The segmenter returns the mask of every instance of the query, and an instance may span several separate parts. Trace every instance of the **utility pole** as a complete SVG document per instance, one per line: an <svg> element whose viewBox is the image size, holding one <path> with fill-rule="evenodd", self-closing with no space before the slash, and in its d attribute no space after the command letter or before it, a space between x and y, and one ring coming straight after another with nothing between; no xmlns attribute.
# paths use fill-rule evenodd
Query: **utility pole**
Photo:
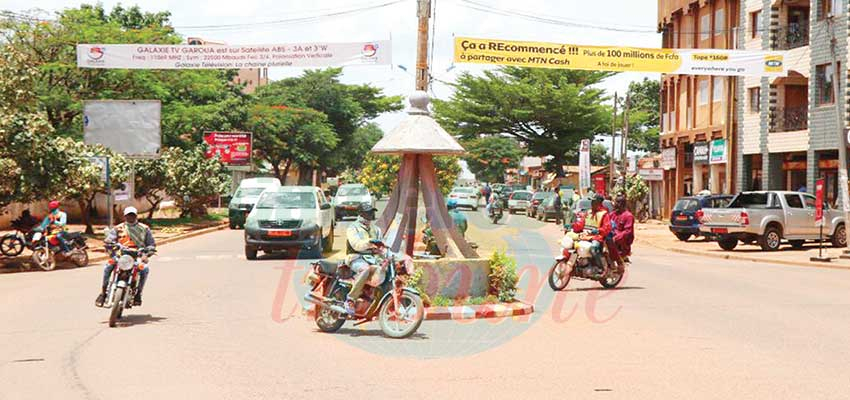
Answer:
<svg viewBox="0 0 850 400"><path fill-rule="evenodd" d="M613 192L615 184L615 171L614 167L615 145L616 132L617 112L618 101L619 101L617 92L615 92L614 97L613 115L612 122L612 126L611 137L612 141L611 146L611 155L609 161L609 191Z"/></svg>
<svg viewBox="0 0 850 400"><path fill-rule="evenodd" d="M623 183L623 189L625 189L625 184L626 178L628 171L628 165L627 146L629 135L629 121L630 99L630 93L627 92L625 101L623 118L624 120L624 129L621 140L621 164Z"/></svg>
<svg viewBox="0 0 850 400"><path fill-rule="evenodd" d="M416 69L416 90L427 91L429 83L428 48L429 36L429 21L431 14L431 0L418 0L418 6L417 10L418 22L417 54Z"/></svg>
<svg viewBox="0 0 850 400"><path fill-rule="evenodd" d="M838 151L839 155L838 176L838 189L844 214L845 228L845 234L849 244L850 242L850 230L847 229L847 223L850 223L850 193L848 193L847 149L848 144L844 120L839 100L840 92L840 81L839 64L837 58L837 39L835 35L835 18L831 14L828 19L831 49L833 76L833 93L836 112L836 120L837 124L836 129L838 136ZM845 249L841 257L844 258L850 258L850 251Z"/></svg>

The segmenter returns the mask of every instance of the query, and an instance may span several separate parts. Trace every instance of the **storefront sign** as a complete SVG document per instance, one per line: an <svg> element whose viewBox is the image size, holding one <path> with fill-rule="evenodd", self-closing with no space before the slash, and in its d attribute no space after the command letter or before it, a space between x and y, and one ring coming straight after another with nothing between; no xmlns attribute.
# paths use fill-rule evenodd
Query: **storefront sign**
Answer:
<svg viewBox="0 0 850 400"><path fill-rule="evenodd" d="M219 156L223 164L234 166L247 165L251 162L252 146L252 134L249 132L207 132L203 138L208 147L206 154L208 158Z"/></svg>
<svg viewBox="0 0 850 400"><path fill-rule="evenodd" d="M583 190L591 187L590 147L591 147L589 139L582 139L580 147L579 170L579 187Z"/></svg>
<svg viewBox="0 0 850 400"><path fill-rule="evenodd" d="M661 167L666 170L675 169L676 167L676 147L663 148L661 154L662 158L661 163Z"/></svg>
<svg viewBox="0 0 850 400"><path fill-rule="evenodd" d="M710 164L721 164L727 162L726 141L725 139L716 139L711 142L710 149Z"/></svg>
<svg viewBox="0 0 850 400"><path fill-rule="evenodd" d="M818 179L815 186L816 202L815 206L816 208L815 218L816 226L822 226L823 222L824 196L824 187L825 189L824 179Z"/></svg>
<svg viewBox="0 0 850 400"><path fill-rule="evenodd" d="M305 43L262 45L164 45L138 44L77 44L77 65L81 68L169 69L228 69L282 67L310 67L376 65L391 65L391 41L380 41L341 43Z"/></svg>
<svg viewBox="0 0 850 400"><path fill-rule="evenodd" d="M646 181L663 181L664 170L659 168L645 169L642 168L638 170L638 175L642 177Z"/></svg>
<svg viewBox="0 0 850 400"><path fill-rule="evenodd" d="M705 164L709 162L709 144L706 142L698 142L693 145L693 162L697 164Z"/></svg>
<svg viewBox="0 0 850 400"><path fill-rule="evenodd" d="M602 174L598 174L593 177L595 192L603 196L606 196L606 177Z"/></svg>
<svg viewBox="0 0 850 400"><path fill-rule="evenodd" d="M457 37L455 41L454 61L458 63L471 63L546 68L666 73L670 74L772 77L783 77L788 74L784 61L785 51L728 50L722 49L677 49L643 48L608 46L591 46L568 44Z"/></svg>

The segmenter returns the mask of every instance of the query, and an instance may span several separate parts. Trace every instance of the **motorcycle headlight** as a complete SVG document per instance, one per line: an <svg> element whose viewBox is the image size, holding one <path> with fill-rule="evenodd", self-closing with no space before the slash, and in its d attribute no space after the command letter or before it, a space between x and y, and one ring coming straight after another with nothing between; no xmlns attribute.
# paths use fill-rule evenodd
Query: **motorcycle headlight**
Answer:
<svg viewBox="0 0 850 400"><path fill-rule="evenodd" d="M118 268L123 271L130 270L133 268L134 264L134 260L132 256L128 255L122 255L118 260Z"/></svg>
<svg viewBox="0 0 850 400"><path fill-rule="evenodd" d="M41 232L37 232L33 235L33 239L31 239L35 242L40 240L42 236L42 234Z"/></svg>

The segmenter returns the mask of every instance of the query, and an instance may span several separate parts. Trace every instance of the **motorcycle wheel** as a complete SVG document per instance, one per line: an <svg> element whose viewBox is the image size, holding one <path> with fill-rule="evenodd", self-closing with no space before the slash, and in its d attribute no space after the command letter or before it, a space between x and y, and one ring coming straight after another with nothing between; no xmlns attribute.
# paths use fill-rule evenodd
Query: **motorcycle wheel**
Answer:
<svg viewBox="0 0 850 400"><path fill-rule="evenodd" d="M621 272L609 272L608 276L607 276L599 281L602 286L607 289L611 289L615 288L620 283L622 279L624 274Z"/></svg>
<svg viewBox="0 0 850 400"><path fill-rule="evenodd" d="M6 234L0 241L0 251L4 255L10 257L15 257L19 255L23 252L25 246L23 241L17 236L13 234Z"/></svg>
<svg viewBox="0 0 850 400"><path fill-rule="evenodd" d="M89 263L89 257L87 251L84 249L78 249L72 257L73 262L79 267L86 267Z"/></svg>
<svg viewBox="0 0 850 400"><path fill-rule="evenodd" d="M404 291L399 295L399 302L401 305L401 310L395 310L393 299L391 298L382 305L379 312L379 318L381 329L386 336L397 339L406 338L414 334L424 319L424 305L420 296L412 292Z"/></svg>
<svg viewBox="0 0 850 400"><path fill-rule="evenodd" d="M109 322L109 327L115 327L119 318L120 318L123 310L124 292L125 288L116 288L114 293L113 302L110 315Z"/></svg>
<svg viewBox="0 0 850 400"><path fill-rule="evenodd" d="M321 331L327 333L332 333L337 331L344 325L345 321L339 314L327 308L317 305L315 315L315 320L316 324ZM343 302L345 298L341 291L337 291L330 297Z"/></svg>
<svg viewBox="0 0 850 400"><path fill-rule="evenodd" d="M569 266L569 262L565 260L560 261L556 261L554 265L550 268L548 281L551 288L555 291L561 291L567 287L571 278L572 271Z"/></svg>
<svg viewBox="0 0 850 400"><path fill-rule="evenodd" d="M46 247L42 247L34 250L31 258L32 262L41 268L42 270L49 271L54 269L56 264L54 256L50 250Z"/></svg>

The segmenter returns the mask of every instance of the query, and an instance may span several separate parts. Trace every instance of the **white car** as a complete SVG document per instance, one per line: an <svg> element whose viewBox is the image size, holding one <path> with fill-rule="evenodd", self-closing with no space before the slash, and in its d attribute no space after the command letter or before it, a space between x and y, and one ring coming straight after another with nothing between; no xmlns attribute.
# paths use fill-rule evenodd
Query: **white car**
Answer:
<svg viewBox="0 0 850 400"><path fill-rule="evenodd" d="M372 205L374 208L375 202L371 194L365 186L361 184L345 184L340 186L332 202L334 208L335 220L340 221L345 217L350 216L357 217L359 206L365 203Z"/></svg>
<svg viewBox="0 0 850 400"><path fill-rule="evenodd" d="M479 198L478 193L474 187L455 187L449 194L448 199L456 201L458 208L463 207L470 208L475 212L478 208L478 204Z"/></svg>
<svg viewBox="0 0 850 400"><path fill-rule="evenodd" d="M530 204L534 195L532 192L524 190L519 190L511 193L508 199L508 210L510 214L514 214L518 211L525 212Z"/></svg>

